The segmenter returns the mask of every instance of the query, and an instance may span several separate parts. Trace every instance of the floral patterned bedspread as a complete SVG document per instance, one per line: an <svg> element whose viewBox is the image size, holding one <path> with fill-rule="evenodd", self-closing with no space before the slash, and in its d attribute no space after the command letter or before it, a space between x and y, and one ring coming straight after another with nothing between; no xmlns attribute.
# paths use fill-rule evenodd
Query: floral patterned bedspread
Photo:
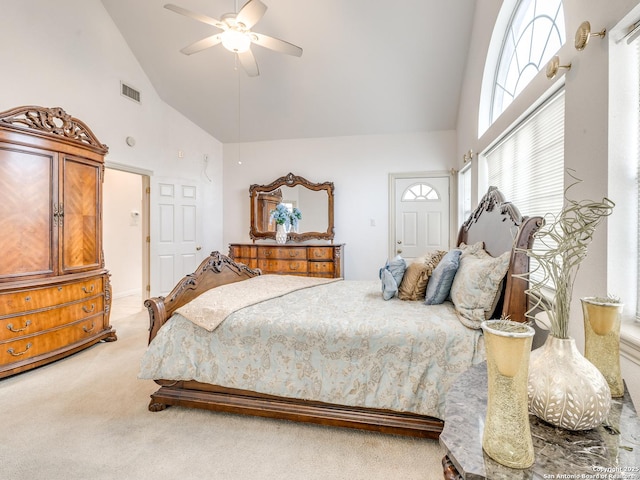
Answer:
<svg viewBox="0 0 640 480"><path fill-rule="evenodd" d="M231 314L212 333L177 314L161 328L143 356L139 374L140 379L191 380L274 395L346 405L405 411L442 418L444 413L445 394L457 375L485 359L481 331L467 328L461 324L451 303L428 306L419 301L383 300L379 282L347 280L306 288L244 308Z"/></svg>

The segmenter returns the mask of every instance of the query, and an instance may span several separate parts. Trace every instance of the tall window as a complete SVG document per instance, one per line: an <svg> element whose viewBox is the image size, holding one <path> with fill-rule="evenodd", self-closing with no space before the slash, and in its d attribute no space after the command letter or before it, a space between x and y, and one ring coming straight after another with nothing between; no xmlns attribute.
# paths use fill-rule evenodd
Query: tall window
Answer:
<svg viewBox="0 0 640 480"><path fill-rule="evenodd" d="M563 207L564 189L564 89L548 100L515 128L506 134L498 144L485 154L488 181L489 185L497 186L507 199L515 204L523 216L550 215L557 216ZM535 272L538 263L531 258L532 279L542 281L542 272ZM536 243L533 248L539 251L543 246ZM548 288L555 288L550 283ZM551 247L548 239L547 246Z"/></svg>
<svg viewBox="0 0 640 480"><path fill-rule="evenodd" d="M489 115L489 125L491 125L544 66L565 42L564 14L562 0L520 0L517 4L503 40L496 70Z"/></svg>
<svg viewBox="0 0 640 480"><path fill-rule="evenodd" d="M629 43L634 52L634 56L635 64L629 73L633 77L633 81L637 86L633 100L636 107L636 114L634 118L636 130L636 135L633 140L633 145L632 150L635 150L636 172L636 231L636 286L637 290L636 297L636 320L640 323L640 40L637 36L630 38Z"/></svg>
<svg viewBox="0 0 640 480"><path fill-rule="evenodd" d="M472 180L471 171L471 163L469 163L461 169L458 175L458 203L459 207L458 220L459 225L461 225L468 219L471 214L471 178Z"/></svg>
<svg viewBox="0 0 640 480"><path fill-rule="evenodd" d="M562 210L564 186L564 90L561 90L535 111L521 123L503 137L496 145L485 154L488 184L498 187L508 200L517 205L522 214L530 216L550 213L557 215Z"/></svg>

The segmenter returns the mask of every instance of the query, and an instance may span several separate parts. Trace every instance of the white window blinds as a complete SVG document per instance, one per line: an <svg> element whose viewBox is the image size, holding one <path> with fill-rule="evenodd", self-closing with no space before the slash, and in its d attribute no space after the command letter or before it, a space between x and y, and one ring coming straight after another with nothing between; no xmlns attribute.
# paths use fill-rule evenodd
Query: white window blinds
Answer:
<svg viewBox="0 0 640 480"><path fill-rule="evenodd" d="M634 58L636 59L635 71L636 81L639 87L635 101L638 113L635 118L636 122L636 132L635 145L637 166L636 183L636 192L638 217L636 221L636 237L637 241L636 268L636 286L637 290L636 299L636 321L640 322L640 83L638 80L640 77L640 40L637 35L628 42L635 50Z"/></svg>
<svg viewBox="0 0 640 480"><path fill-rule="evenodd" d="M460 170L458 177L459 193L459 218L458 220L459 226L467 220L471 214L472 210L471 209L471 165L470 163Z"/></svg>
<svg viewBox="0 0 640 480"><path fill-rule="evenodd" d="M552 214L556 215L561 211L563 204L564 180L564 88L548 100L516 127L505 135L485 156L487 164L488 184L497 187L520 211L522 215L528 216Z"/></svg>

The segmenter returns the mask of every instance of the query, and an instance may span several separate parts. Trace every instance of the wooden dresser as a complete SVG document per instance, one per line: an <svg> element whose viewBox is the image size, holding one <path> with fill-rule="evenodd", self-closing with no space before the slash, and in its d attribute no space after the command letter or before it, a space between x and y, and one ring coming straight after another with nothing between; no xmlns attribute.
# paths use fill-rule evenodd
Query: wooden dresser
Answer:
<svg viewBox="0 0 640 480"><path fill-rule="evenodd" d="M0 288L0 379L62 358L104 340L116 340L115 332L109 324L111 293L108 271L104 267L102 244L102 184L104 176L103 158L109 149L100 143L87 126L60 109L27 106L0 113Z"/></svg>
<svg viewBox="0 0 640 480"><path fill-rule="evenodd" d="M229 244L229 256L235 261L246 265L251 268L258 268L265 274L284 274L319 277L334 278L343 277L343 250L344 244L301 244L292 245L286 244L282 245L276 244Z"/></svg>

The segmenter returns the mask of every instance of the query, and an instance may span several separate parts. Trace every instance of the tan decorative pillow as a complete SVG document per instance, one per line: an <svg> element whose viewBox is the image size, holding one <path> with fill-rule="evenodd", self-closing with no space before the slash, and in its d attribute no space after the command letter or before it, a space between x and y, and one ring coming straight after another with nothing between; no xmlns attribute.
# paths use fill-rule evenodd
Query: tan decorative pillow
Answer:
<svg viewBox="0 0 640 480"><path fill-rule="evenodd" d="M402 300L424 300L428 279L439 262L446 253L445 251L434 251L416 259L408 266L401 283L398 292L398 297Z"/></svg>

